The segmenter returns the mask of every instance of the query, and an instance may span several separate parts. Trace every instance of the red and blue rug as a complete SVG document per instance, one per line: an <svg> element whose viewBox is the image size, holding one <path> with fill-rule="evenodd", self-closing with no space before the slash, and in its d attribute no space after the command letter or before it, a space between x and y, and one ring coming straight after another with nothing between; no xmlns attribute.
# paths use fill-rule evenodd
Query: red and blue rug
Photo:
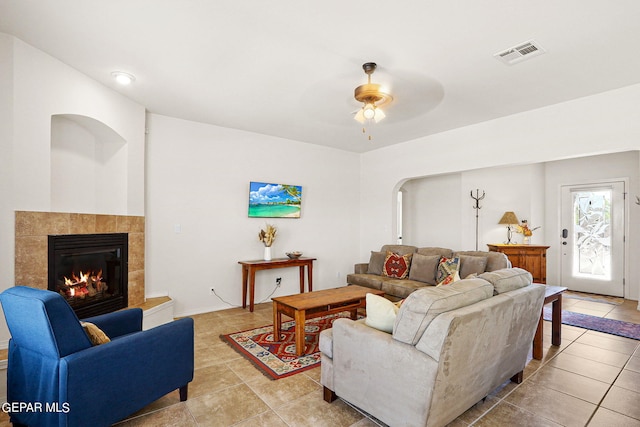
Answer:
<svg viewBox="0 0 640 427"><path fill-rule="evenodd" d="M220 336L237 351L244 356L271 378L278 379L293 375L316 367L320 365L319 335L325 329L330 328L334 320L341 317L349 317L349 312L338 313L338 314L309 319L305 323L305 351L303 356L297 356L295 349L295 321L283 322L281 330L281 339L274 341L273 332L273 326L269 325L235 333Z"/></svg>
<svg viewBox="0 0 640 427"><path fill-rule="evenodd" d="M640 340L640 325L634 323L588 315L569 311L562 310L562 323L565 324L582 328L601 332L633 339ZM543 315L544 320L551 321L551 306L544 306Z"/></svg>

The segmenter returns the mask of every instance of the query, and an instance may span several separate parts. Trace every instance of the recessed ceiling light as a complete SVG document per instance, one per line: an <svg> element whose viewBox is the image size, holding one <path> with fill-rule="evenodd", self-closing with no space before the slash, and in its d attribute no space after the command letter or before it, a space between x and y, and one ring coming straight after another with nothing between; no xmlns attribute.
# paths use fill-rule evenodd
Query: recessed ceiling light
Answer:
<svg viewBox="0 0 640 427"><path fill-rule="evenodd" d="M132 74L120 71L115 71L111 73L111 74L119 84L123 85L127 85L135 81L135 76L132 75Z"/></svg>

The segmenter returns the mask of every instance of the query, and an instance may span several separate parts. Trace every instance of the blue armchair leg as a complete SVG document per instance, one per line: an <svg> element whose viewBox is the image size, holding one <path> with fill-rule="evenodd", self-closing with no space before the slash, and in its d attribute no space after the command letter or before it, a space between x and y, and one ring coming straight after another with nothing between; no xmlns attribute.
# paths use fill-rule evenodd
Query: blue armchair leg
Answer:
<svg viewBox="0 0 640 427"><path fill-rule="evenodd" d="M179 391L180 401L185 401L187 400L188 392L188 384L185 385L179 388Z"/></svg>

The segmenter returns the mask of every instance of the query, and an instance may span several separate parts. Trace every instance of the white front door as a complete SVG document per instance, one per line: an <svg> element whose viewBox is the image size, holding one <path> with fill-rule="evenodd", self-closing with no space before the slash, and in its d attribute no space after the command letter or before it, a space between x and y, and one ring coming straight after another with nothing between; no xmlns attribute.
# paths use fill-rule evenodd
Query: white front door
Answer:
<svg viewBox="0 0 640 427"><path fill-rule="evenodd" d="M561 284L572 290L614 296L624 296L625 204L624 196L626 184L622 181L578 185L567 185L561 187Z"/></svg>

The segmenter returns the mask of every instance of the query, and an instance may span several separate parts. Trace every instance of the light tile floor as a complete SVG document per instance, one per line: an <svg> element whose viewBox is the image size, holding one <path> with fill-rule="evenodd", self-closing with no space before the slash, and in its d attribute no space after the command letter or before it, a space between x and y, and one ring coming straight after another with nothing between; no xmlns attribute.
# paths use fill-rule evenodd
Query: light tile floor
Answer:
<svg viewBox="0 0 640 427"><path fill-rule="evenodd" d="M220 339L221 334L273 323L271 303L259 304L253 313L237 308L194 316L196 340L196 367L194 381L190 384L188 401L180 403L177 392L168 394L117 426L121 427L142 426L343 426L361 427L381 425L375 420L340 400L328 405L322 398L319 368L276 381L272 381ZM530 360L526 366L524 382L519 385L507 382L451 423L450 427L479 426L640 426L640 341L628 339L565 325L562 326L562 346L551 346L550 322L545 322L544 355L542 360ZM640 312L635 301L618 299L616 304L598 301L597 297L581 294L571 294L564 297L563 309L640 324ZM0 427L9 423L4 415L0 420Z"/></svg>

